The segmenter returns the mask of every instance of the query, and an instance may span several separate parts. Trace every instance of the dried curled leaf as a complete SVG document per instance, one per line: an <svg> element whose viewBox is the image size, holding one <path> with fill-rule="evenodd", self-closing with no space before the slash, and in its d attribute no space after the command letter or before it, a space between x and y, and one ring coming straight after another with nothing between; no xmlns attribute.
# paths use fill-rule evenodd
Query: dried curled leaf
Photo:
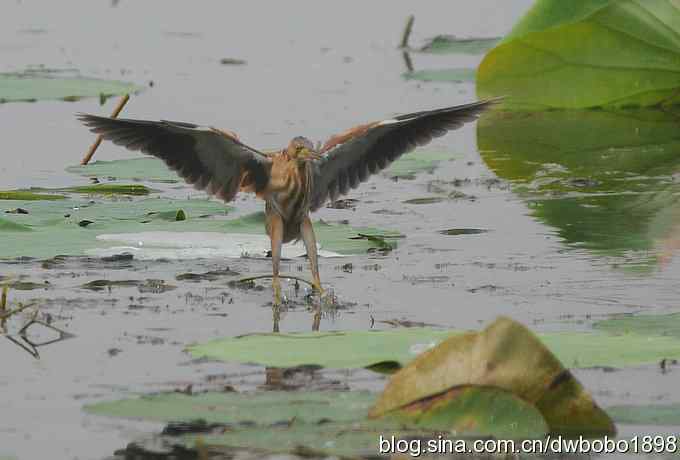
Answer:
<svg viewBox="0 0 680 460"><path fill-rule="evenodd" d="M551 432L570 434L602 434L615 432L613 422L573 376L530 330L509 318L502 317L480 332L472 332L452 337L422 354L393 376L382 395L369 413L370 417L375 418L394 412L416 402L448 391L453 388L469 386L493 387L509 392L526 402L535 406L545 419Z"/></svg>

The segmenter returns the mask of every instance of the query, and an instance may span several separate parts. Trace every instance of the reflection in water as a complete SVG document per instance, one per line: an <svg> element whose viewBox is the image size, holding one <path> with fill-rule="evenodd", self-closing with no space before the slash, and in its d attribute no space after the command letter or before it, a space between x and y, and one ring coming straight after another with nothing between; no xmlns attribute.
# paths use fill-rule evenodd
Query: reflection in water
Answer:
<svg viewBox="0 0 680 460"><path fill-rule="evenodd" d="M3 286L0 295L0 334L35 358L40 359L38 348L59 342L74 337L72 334L55 327L48 323L38 319L39 309L33 303L25 304L19 303L17 307L13 308L9 308L8 299L9 290L8 286ZM25 310L34 309L29 317L19 329L16 334L8 334L9 329L8 324L11 320L18 318Z"/></svg>
<svg viewBox="0 0 680 460"><path fill-rule="evenodd" d="M53 326L45 322L32 318L23 326L16 335L4 334L5 338L12 342L28 353L36 359L40 359L38 348L57 343L74 337L74 335ZM42 338L46 332L50 333L48 338Z"/></svg>
<svg viewBox="0 0 680 460"><path fill-rule="evenodd" d="M680 245L680 131L678 125L680 114L648 110L611 112L600 111L506 112L487 113L478 123L478 146L484 161L499 177L513 182L515 191L527 200L535 217L558 230L560 236L570 245L587 248L598 254L619 257L627 267L651 268L667 262Z"/></svg>
<svg viewBox="0 0 680 460"><path fill-rule="evenodd" d="M308 310L312 315L312 325L311 330L317 333L320 329L323 309L328 310L329 315L334 315L333 310L337 308L336 304L337 300L332 292L327 293L319 298L311 292L307 293L300 299L300 286L297 279L294 286L294 294L291 299L286 298L284 305L272 305L272 319L273 325L272 329L273 333L280 333L280 326L282 309L287 309L293 306L301 300ZM302 371L307 374L310 380L317 380L320 378L316 371L320 370L318 366L300 366L291 368L271 367L265 367L265 379L264 388L268 390L293 390L303 386L299 383L291 383L293 376Z"/></svg>

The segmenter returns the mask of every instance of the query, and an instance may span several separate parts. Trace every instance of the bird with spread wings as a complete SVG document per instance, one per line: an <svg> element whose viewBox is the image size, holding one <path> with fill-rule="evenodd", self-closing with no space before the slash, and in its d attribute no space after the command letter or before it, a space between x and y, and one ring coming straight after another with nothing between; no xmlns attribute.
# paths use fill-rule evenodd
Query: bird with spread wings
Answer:
<svg viewBox="0 0 680 460"><path fill-rule="evenodd" d="M474 120L495 101L487 100L457 106L408 114L357 126L331 138L318 149L305 137L294 137L287 147L273 153L264 153L246 145L233 132L181 122L121 119L79 114L78 118L94 132L117 144L161 159L189 184L227 202L233 200L239 191L250 192L265 201L266 231L271 241L273 272L274 306L281 303L279 271L282 244L302 238L310 262L314 288L322 294L316 240L309 214L350 191L405 153Z"/></svg>

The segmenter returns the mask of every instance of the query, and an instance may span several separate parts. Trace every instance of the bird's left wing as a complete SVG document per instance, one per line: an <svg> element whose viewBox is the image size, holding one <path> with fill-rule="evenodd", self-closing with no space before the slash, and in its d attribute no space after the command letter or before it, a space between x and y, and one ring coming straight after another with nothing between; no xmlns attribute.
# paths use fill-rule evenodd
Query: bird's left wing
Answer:
<svg viewBox="0 0 680 460"><path fill-rule="evenodd" d="M498 100L486 100L458 106L403 115L390 119L361 125L330 138L321 149L321 158L314 161L314 183L310 206L312 211L319 209L328 200L334 200L340 195L346 194L370 176L385 168L393 161L403 154L428 143L433 139L476 119L478 115Z"/></svg>
<svg viewBox="0 0 680 460"><path fill-rule="evenodd" d="M164 121L151 121L102 117L86 114L78 114L78 118L94 132L101 135L106 139L132 150L138 150L161 159L191 185L227 201L231 201L240 189L256 193L264 191L270 179L271 160L267 155L240 142L235 134L211 128L188 123Z"/></svg>

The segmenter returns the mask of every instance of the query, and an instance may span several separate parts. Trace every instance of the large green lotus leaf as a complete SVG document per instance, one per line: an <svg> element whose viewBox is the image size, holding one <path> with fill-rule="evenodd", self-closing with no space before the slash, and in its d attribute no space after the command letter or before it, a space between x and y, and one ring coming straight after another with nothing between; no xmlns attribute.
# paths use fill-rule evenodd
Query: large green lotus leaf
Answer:
<svg viewBox="0 0 680 460"><path fill-rule="evenodd" d="M54 194L41 193L37 193L33 191L25 190L12 190L8 191L0 191L0 200L15 200L34 201L45 200L52 201L56 200L65 199L66 197L62 195Z"/></svg>
<svg viewBox="0 0 680 460"><path fill-rule="evenodd" d="M370 249L376 247L376 243L370 239L357 237L361 234L387 238L391 247L396 247L396 243L391 239L401 237L400 233L391 230L377 229L369 227L355 227L343 224L329 224L320 220L313 223L317 240L322 249L343 254L356 254L365 253ZM263 212L257 212L237 219L232 219L224 222L221 228L224 232L264 235L264 227L265 217Z"/></svg>
<svg viewBox="0 0 680 460"><path fill-rule="evenodd" d="M360 331L282 334L250 334L232 338L218 339L206 343L189 346L188 351L194 356L279 367L290 367L307 364L314 364L335 368L358 368L391 363L402 364L411 360L418 354L451 335L451 331L420 328L405 328L380 331Z"/></svg>
<svg viewBox="0 0 680 460"><path fill-rule="evenodd" d="M648 251L667 244L680 224L680 185L670 179L670 175L680 170L680 134L674 114L645 110L612 112L597 111L503 112L488 113L480 119L478 126L478 143L483 160L498 176L512 182L516 191L529 200L534 216L558 229L560 236L570 243L613 255L628 254L632 249L640 252L635 260L656 266L657 258Z"/></svg>
<svg viewBox="0 0 680 460"><path fill-rule="evenodd" d="M72 100L89 97L103 97L135 93L141 90L141 87L126 82L105 80L68 75L64 75L60 72L43 71L28 71L24 73L0 73L0 102L30 101L59 99Z"/></svg>
<svg viewBox="0 0 680 460"><path fill-rule="evenodd" d="M274 392L246 393L205 393L194 395L174 394L161 394L126 400L100 403L84 407L87 412L99 415L168 422L189 422L200 418L209 424L224 424L230 428L221 435L200 435L201 446L224 446L256 449L271 452L292 452L300 446L333 455L357 455L370 452L374 453L380 435L403 437L410 435L434 436L432 431L408 430L400 428L403 424L392 421L367 421L366 417L368 409L375 399L375 395L367 392ZM191 447L195 447L197 436L186 435L181 437L165 438L170 442Z"/></svg>
<svg viewBox="0 0 680 460"><path fill-rule="evenodd" d="M148 157L121 160L105 161L97 161L84 165L71 166L65 169L69 172L87 177L114 178L120 180L129 180L159 182L178 182L183 180L174 172L170 169L159 159Z"/></svg>
<svg viewBox="0 0 680 460"><path fill-rule="evenodd" d="M680 313L672 313L674 314L654 315L627 315L596 322L593 328L613 334L636 334L648 336L671 336L675 338L680 338Z"/></svg>
<svg viewBox="0 0 680 460"><path fill-rule="evenodd" d="M380 331L359 331L281 334L254 334L213 340L205 343L190 346L188 350L194 357L205 357L227 361L258 364L266 366L287 367L310 364L333 368L352 368L371 367L383 363L379 368L404 366L418 354L434 346L448 337L462 335L462 331L450 331L427 328L402 328ZM663 358L680 359L680 340L673 337L649 337L637 334L617 335L594 333L565 332L561 333L538 334L541 340L566 367L583 368L597 366L609 366L620 367L656 363Z"/></svg>
<svg viewBox="0 0 680 460"><path fill-rule="evenodd" d="M543 415L551 432L574 434L606 434L615 432L613 422L551 351L530 330L509 318L501 317L479 333L471 332L449 338L435 347L423 353L395 374L369 413L371 417L376 418L384 416L416 402L430 399L458 387L475 386L492 387L504 390L532 405Z"/></svg>
<svg viewBox="0 0 680 460"><path fill-rule="evenodd" d="M31 228L25 225L18 223L0 217L0 232L30 232Z"/></svg>
<svg viewBox="0 0 680 460"><path fill-rule="evenodd" d="M680 102L678 90L680 78L680 13L678 3L665 0L575 0L567 2L558 0L538 0L527 14L501 43L487 54L478 69L477 92L480 97L508 96L506 107L523 108L568 108L572 109L607 106L639 106L668 105Z"/></svg>
<svg viewBox="0 0 680 460"><path fill-rule="evenodd" d="M138 258L239 257L245 254L264 256L269 248L269 241L264 231L264 217L262 212L236 219L225 219L227 208L221 201L202 199L181 200L162 198L124 198L88 200L74 198L56 201L2 201L6 210L22 208L29 214L4 214L0 230L3 234L3 244L0 250L0 257L9 258L21 256L50 257L61 254L105 256L127 252L133 253ZM364 253L377 243L368 239L351 239L359 234L396 236L398 233L368 228L358 228L347 225L332 225L317 221L315 228L322 251L322 255ZM302 243L284 246L284 257L296 257L305 253ZM177 210L183 210L187 220L176 221Z"/></svg>
<svg viewBox="0 0 680 460"><path fill-rule="evenodd" d="M301 423L317 424L324 420L331 420L335 422L348 422L365 418L368 409L375 400L375 395L367 392L303 392L268 391L257 393L238 393L234 392L220 393L209 392L190 395L179 393L163 393L132 399L99 403L87 406L86 411L93 414L167 422L190 421L203 418L207 423L237 424L249 422L261 426L294 419Z"/></svg>
<svg viewBox="0 0 680 460"><path fill-rule="evenodd" d="M547 426L541 414L527 403L505 392L492 388L469 387L448 394L430 407L431 413L414 415L412 406L379 420L366 420L364 411L361 418L350 423L298 424L297 420L289 426L266 427L257 429L226 431L223 435L202 437L202 442L207 446L221 445L225 446L272 450L280 452L290 452L301 446L330 455L375 455L380 438L389 439L393 436L397 439L447 439L441 433L451 433L450 439L470 439L491 437L505 439L542 438L547 432ZM319 412L334 421L333 413Z"/></svg>
<svg viewBox="0 0 680 460"><path fill-rule="evenodd" d="M617 423L627 424L642 425L680 426L680 404L670 404L666 405L656 405L644 406L628 405L616 406L608 408L608 412Z"/></svg>
<svg viewBox="0 0 680 460"><path fill-rule="evenodd" d="M148 195L155 191L143 185L135 184L119 184L101 184L71 187L59 190L62 191L82 194L99 195L124 195L141 196Z"/></svg>
<svg viewBox="0 0 680 460"><path fill-rule="evenodd" d="M390 417L375 421L367 420L368 410L375 400L375 394L364 392L313 392L207 393L188 395L175 393L146 396L139 398L94 404L84 408L87 412L98 415L166 422L189 422L200 419L209 424L223 424L230 428L218 435L200 435L203 446L223 446L260 449L279 452L290 452L301 446L328 454L343 455L356 455L375 451L380 435L387 439L393 436L404 439L410 436L434 437L435 432L452 432L457 436L511 438L536 438L544 436L547 431L545 422L538 411L520 399L499 389L468 387L451 392L436 402L428 404L430 410L425 414L415 411L415 406L408 407ZM188 435L173 441L195 447L196 436Z"/></svg>

